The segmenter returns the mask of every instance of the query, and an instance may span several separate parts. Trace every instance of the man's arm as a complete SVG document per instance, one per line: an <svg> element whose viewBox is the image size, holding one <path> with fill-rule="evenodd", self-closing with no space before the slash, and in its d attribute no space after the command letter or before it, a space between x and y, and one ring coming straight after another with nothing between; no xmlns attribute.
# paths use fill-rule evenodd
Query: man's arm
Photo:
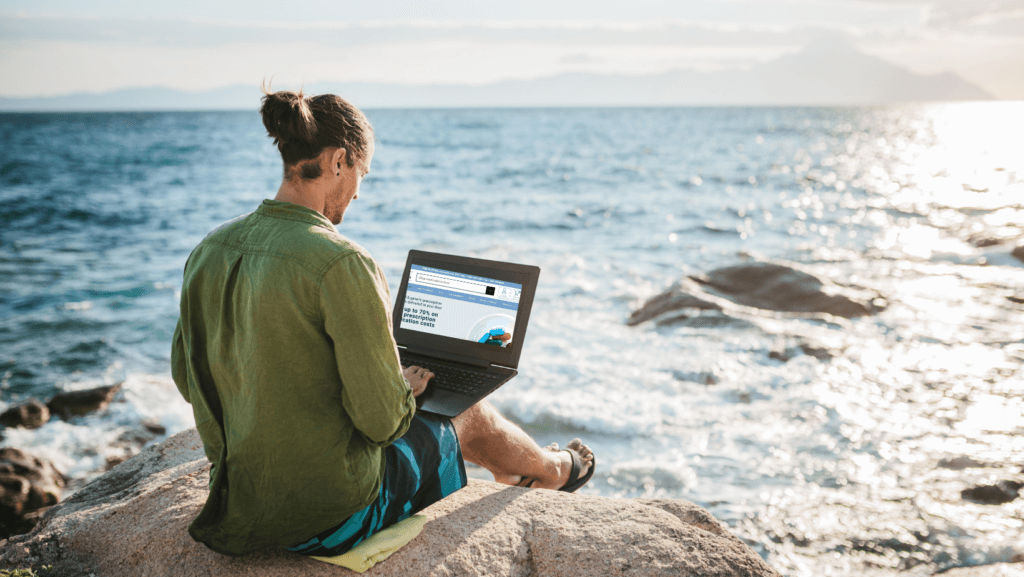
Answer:
<svg viewBox="0 0 1024 577"><path fill-rule="evenodd" d="M387 446L406 432L415 411L415 402L409 385L403 376L391 329L390 304L387 285L373 260L358 252L341 258L325 275L321 287L321 295L325 330L333 341L339 374L342 381L342 402L356 428L369 443L378 446Z"/></svg>
<svg viewBox="0 0 1024 577"><path fill-rule="evenodd" d="M186 362L187 354L182 333L182 325L180 316L173 334L171 356L172 377L180 393L187 402L191 403L187 374L187 366Z"/></svg>

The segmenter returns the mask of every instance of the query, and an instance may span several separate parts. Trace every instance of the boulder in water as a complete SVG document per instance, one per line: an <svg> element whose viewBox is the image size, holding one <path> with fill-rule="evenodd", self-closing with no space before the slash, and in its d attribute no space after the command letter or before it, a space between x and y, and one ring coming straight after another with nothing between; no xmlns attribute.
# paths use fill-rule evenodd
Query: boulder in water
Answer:
<svg viewBox="0 0 1024 577"><path fill-rule="evenodd" d="M690 276L693 280L702 285L705 290L738 304L773 311L807 313L825 313L845 318L852 318L874 314L882 307L878 295L870 295L837 285L830 281L785 265L759 262L718 269L709 273Z"/></svg>
<svg viewBox="0 0 1024 577"><path fill-rule="evenodd" d="M984 485L971 488L961 491L961 496L966 500L982 504L986 504L997 505L1011 502L1018 498L1020 489L1024 487L1024 483L1012 480L1003 480L994 485Z"/></svg>
<svg viewBox="0 0 1024 577"><path fill-rule="evenodd" d="M75 416L83 415L106 408L116 394L122 388L123 382L115 385L100 387L84 390L59 393L46 402L51 413L66 421Z"/></svg>
<svg viewBox="0 0 1024 577"><path fill-rule="evenodd" d="M722 309L721 305L691 294L698 291L687 290L689 284L685 279L674 285L668 290L650 299L639 309L633 312L627 322L630 327L670 313L677 313L668 318L663 318L659 323L667 324L676 319L681 320L690 316L678 312L688 309L699 310L713 310L718 311Z"/></svg>
<svg viewBox="0 0 1024 577"><path fill-rule="evenodd" d="M723 268L682 279L665 292L654 297L633 313L626 324L635 325L657 317L661 325L668 316L685 313L685 309L710 310L727 310L743 307L797 314L825 314L846 318L853 318L875 314L884 308L886 303L877 293L845 287L814 275L782 264L758 262Z"/></svg>
<svg viewBox="0 0 1024 577"><path fill-rule="evenodd" d="M804 342L792 347L776 349L769 352L768 357L775 360L786 362L798 356L803 355L811 356L821 361L828 361L842 354L842 350L837 350L821 344L809 343Z"/></svg>
<svg viewBox="0 0 1024 577"><path fill-rule="evenodd" d="M1016 247L1011 251L1011 255L1021 261L1024 261L1024 244Z"/></svg>
<svg viewBox="0 0 1024 577"><path fill-rule="evenodd" d="M28 401L4 411L0 416L0 424L9 427L23 427L29 429L34 429L39 427L49 421L50 415L49 407L36 399L29 399Z"/></svg>
<svg viewBox="0 0 1024 577"><path fill-rule="evenodd" d="M975 468L990 467L990 464L982 461L977 460L965 455L957 456L956 457L944 458L939 461L937 465L940 468L955 470L962 470L970 468Z"/></svg>

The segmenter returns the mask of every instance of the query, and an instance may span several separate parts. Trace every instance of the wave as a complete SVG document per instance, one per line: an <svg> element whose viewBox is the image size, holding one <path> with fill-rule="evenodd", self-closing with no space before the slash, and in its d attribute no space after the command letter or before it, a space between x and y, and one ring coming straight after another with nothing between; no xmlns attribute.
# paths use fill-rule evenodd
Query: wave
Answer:
<svg viewBox="0 0 1024 577"><path fill-rule="evenodd" d="M63 473L73 479L64 498L115 464L137 453L143 448L195 425L191 408L180 395L168 375L132 374L127 376L122 388L107 408L100 412L73 418L67 422L55 417L38 429L7 428L4 432L4 445L13 446L49 460ZM74 384L76 390L111 384L103 380L87 380ZM0 401L0 411L7 409L12 404Z"/></svg>

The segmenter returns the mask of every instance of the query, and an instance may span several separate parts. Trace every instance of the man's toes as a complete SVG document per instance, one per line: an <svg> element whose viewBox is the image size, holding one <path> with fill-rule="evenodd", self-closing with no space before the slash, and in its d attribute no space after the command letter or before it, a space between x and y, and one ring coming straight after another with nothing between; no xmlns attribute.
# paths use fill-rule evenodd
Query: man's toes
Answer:
<svg viewBox="0 0 1024 577"><path fill-rule="evenodd" d="M576 451L583 459L588 460L592 458L592 451L588 446L582 443L581 439L575 438L567 444L567 448Z"/></svg>

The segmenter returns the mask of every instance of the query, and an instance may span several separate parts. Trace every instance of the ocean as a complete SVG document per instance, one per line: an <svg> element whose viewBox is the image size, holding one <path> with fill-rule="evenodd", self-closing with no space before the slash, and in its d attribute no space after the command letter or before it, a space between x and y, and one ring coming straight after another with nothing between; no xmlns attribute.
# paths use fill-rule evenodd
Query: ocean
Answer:
<svg viewBox="0 0 1024 577"><path fill-rule="evenodd" d="M998 506L966 501L960 490L1022 476L1024 447L1024 263L1009 254L1024 233L1024 102L995 102L851 108L721 108L368 110L378 141L371 173L339 229L382 263L395 295L408 249L420 249L538 265L542 271L518 376L489 399L543 444L581 437L596 450L600 466L585 495L684 498L705 506L786 576L927 574L953 567L1008 561L1024 551L1024 497ZM0 411L31 398L124 381L124 387L107 410L64 422L56 418L37 430L5 429L2 443L48 458L72 478L71 491L143 446L194 425L191 413L170 379L169 356L184 262L208 230L274 196L281 179L281 161L254 110L245 112L0 114ZM679 323L626 325L630 313L686 276L758 260L786 264L834 281L878 291L888 304L879 314L840 322L755 311L703 314Z"/></svg>

